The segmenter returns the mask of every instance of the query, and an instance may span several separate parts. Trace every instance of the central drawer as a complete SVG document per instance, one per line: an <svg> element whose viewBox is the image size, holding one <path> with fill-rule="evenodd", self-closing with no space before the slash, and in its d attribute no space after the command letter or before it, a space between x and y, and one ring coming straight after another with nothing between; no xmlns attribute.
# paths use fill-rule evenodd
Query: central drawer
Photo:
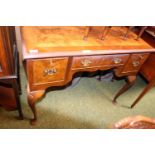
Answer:
<svg viewBox="0 0 155 155"><path fill-rule="evenodd" d="M118 55L107 55L91 56L81 56L73 57L72 66L72 70L77 69L91 68L95 67L114 66L124 65L126 62L129 56L128 54L120 54Z"/></svg>
<svg viewBox="0 0 155 155"><path fill-rule="evenodd" d="M78 57L73 57L72 64L72 69L79 69L90 68L100 66L100 61L102 56L76 56Z"/></svg>
<svg viewBox="0 0 155 155"><path fill-rule="evenodd" d="M30 73L28 74L33 74L32 79L33 77L33 84L37 85L40 84L44 84L48 83L59 82L64 81L66 73L67 66L68 60L68 58L66 57L64 58L56 58L42 59L32 60L31 65L32 63L32 72L34 73Z"/></svg>

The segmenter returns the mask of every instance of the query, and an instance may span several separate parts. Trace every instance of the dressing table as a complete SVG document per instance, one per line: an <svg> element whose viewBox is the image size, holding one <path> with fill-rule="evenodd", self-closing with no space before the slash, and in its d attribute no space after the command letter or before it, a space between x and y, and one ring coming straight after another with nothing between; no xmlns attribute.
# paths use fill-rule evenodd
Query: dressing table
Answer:
<svg viewBox="0 0 155 155"><path fill-rule="evenodd" d="M53 26L52 27L44 26L40 26L36 27L21 27L22 47L23 56L24 64L27 75L28 80L27 89L27 95L28 103L32 111L34 116L32 120L31 119L31 124L34 124L37 120L36 102L45 94L47 88L54 86L63 86L67 84L72 81L74 74L78 72L82 72L86 71L91 72L99 70L104 70L113 69L115 76L119 77L123 77L127 79L126 83L116 94L113 100L113 103L116 103L116 99L123 93L129 89L134 83L136 79L136 76L142 65L146 60L151 52L155 52L155 49L141 38L138 41L134 39L138 36L134 33L132 31L129 35L127 40L124 40L123 37L128 28L124 27L112 27L107 37L104 41L98 38L99 33L105 28L103 27L92 27L89 36L87 40L83 40L83 36L85 32L85 27L71 26L61 26L57 27Z"/></svg>

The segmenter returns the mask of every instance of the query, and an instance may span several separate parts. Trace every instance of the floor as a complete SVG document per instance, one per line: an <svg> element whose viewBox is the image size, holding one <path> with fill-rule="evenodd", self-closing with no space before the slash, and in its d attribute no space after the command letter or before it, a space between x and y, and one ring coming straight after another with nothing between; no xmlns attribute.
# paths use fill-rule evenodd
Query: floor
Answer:
<svg viewBox="0 0 155 155"><path fill-rule="evenodd" d="M38 121L36 125L32 127L29 123L29 119L32 117L32 113L27 103L26 96L26 82L27 80L23 69L21 66L22 95L20 96L25 119L21 121L16 119L17 114L18 115L17 111L8 112L1 108L0 109L0 128L40 128L73 129L77 128L78 129L97 129L112 128L112 125L119 120L125 117L136 115L142 115L151 117L155 117L155 111L154 113L155 106L154 102L155 98L155 91L154 87L133 109L128 108L132 103L137 96L146 85L146 82L140 77L138 77L135 85L127 92L120 97L117 105L113 105L111 101L118 89L120 89L125 82L124 80L116 80L113 82L108 82L104 81L100 82L94 78L87 78L83 77L78 84L73 87L68 87L64 89L49 91L43 99L37 103L38 117Z"/></svg>

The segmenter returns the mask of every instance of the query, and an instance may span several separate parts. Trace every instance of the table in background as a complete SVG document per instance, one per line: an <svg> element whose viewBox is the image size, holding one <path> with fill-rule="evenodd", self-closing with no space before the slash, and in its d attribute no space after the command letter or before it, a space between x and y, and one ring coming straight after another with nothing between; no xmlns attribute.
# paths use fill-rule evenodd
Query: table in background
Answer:
<svg viewBox="0 0 155 155"><path fill-rule="evenodd" d="M21 107L20 100L19 96L21 92L20 82L19 75L19 63L18 59L19 59L18 53L16 45L15 32L15 27L9 26L1 26L0 29L0 105L6 109L7 110L18 110L20 119L23 119L23 115Z"/></svg>

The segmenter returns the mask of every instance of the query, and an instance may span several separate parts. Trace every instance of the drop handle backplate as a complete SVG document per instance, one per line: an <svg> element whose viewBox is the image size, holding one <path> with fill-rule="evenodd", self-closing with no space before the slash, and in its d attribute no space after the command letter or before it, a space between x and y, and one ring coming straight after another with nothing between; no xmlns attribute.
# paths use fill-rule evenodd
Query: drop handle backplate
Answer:
<svg viewBox="0 0 155 155"><path fill-rule="evenodd" d="M139 61L135 61L132 63L134 67L136 67L140 65L140 62Z"/></svg>
<svg viewBox="0 0 155 155"><path fill-rule="evenodd" d="M114 58L113 60L115 64L119 64L122 60L121 58L116 58L118 57Z"/></svg>
<svg viewBox="0 0 155 155"><path fill-rule="evenodd" d="M85 67L89 66L92 62L91 60L87 59L83 59L82 61L81 59L81 64Z"/></svg>
<svg viewBox="0 0 155 155"><path fill-rule="evenodd" d="M45 69L44 72L44 76L51 75L55 74L57 72L56 68L51 68L53 69Z"/></svg>

